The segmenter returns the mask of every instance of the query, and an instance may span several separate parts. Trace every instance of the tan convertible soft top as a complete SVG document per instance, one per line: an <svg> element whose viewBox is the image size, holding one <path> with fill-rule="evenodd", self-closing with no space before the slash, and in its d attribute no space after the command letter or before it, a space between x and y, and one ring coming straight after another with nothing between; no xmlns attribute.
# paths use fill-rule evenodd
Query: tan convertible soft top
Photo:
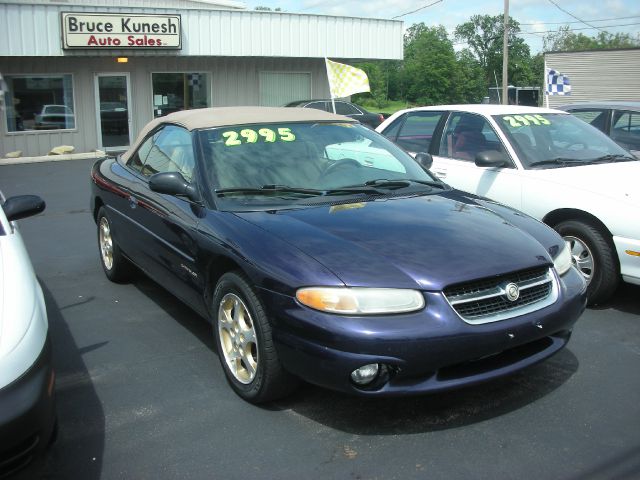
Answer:
<svg viewBox="0 0 640 480"><path fill-rule="evenodd" d="M188 110L176 112L149 122L140 133L135 143L121 156L125 162L138 147L151 131L161 124L176 124L190 130L250 124L271 123L329 121L356 122L356 120L343 116L334 114L311 108L258 107L253 106L239 106L235 107L222 107Z"/></svg>

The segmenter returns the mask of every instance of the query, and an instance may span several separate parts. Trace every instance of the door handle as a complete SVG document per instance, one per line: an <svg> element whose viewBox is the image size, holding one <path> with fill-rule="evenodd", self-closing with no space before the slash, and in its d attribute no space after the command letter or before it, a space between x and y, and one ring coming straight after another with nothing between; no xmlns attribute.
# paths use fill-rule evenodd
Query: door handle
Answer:
<svg viewBox="0 0 640 480"><path fill-rule="evenodd" d="M447 174L447 171L443 169L432 169L432 171L437 177L441 178L445 178Z"/></svg>
<svg viewBox="0 0 640 480"><path fill-rule="evenodd" d="M133 209L135 209L136 208L138 204L138 200L133 196L129 196L128 201L129 199L129 206Z"/></svg>

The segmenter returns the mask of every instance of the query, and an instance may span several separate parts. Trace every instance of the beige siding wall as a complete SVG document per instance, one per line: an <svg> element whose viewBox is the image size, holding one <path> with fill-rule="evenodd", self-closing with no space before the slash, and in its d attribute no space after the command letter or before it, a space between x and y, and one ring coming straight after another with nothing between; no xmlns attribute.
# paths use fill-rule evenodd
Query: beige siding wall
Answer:
<svg viewBox="0 0 640 480"><path fill-rule="evenodd" d="M549 96L549 106L553 108L565 104L602 100L640 101L640 49L629 49L627 50L607 50L583 52L549 53L545 54L546 68L553 69L569 76L572 89L571 96Z"/></svg>
<svg viewBox="0 0 640 480"><path fill-rule="evenodd" d="M258 105L260 101L259 94L259 71L306 72L311 73L312 97L326 98L329 94L324 61L319 59L179 57L131 57L128 64L117 64L113 58L95 57L74 58L70 57L56 58L37 57L19 58L0 57L0 70L4 75L19 74L55 74L73 73L73 81L77 130L72 131L30 132L7 133L6 118L3 111L0 120L0 156L10 151L23 150L23 156L34 156L46 154L52 147L60 145L74 145L77 152L87 152L98 148L98 140L94 85L94 74L105 72L130 72L133 124L133 139L152 116L151 72L208 72L211 76L211 106Z"/></svg>
<svg viewBox="0 0 640 480"><path fill-rule="evenodd" d="M178 56L259 57L333 58L338 59L403 59L403 21L393 20L298 14L277 12L230 10L204 10L167 8L167 3L144 9L133 7L112 6L98 7L90 5L83 6L59 4L51 5L20 3L0 3L0 56L112 56L119 52L110 50L83 50L63 51L60 12L67 11L81 12L171 14L180 13L182 21L182 49L173 53ZM128 55L145 56L159 55L155 49L140 50Z"/></svg>

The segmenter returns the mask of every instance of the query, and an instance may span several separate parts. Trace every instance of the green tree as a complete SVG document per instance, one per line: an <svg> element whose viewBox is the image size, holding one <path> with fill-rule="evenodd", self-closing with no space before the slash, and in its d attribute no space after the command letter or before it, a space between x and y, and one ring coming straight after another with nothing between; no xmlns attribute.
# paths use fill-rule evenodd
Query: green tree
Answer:
<svg viewBox="0 0 640 480"><path fill-rule="evenodd" d="M487 86L495 84L495 77L501 78L503 54L502 55L504 29L503 16L473 15L469 21L457 26L455 30L455 38L466 42L469 48L484 71L484 77ZM509 26L508 43L509 53L508 76L510 84L518 86L526 86L535 76L530 67L530 50L524 39L518 36L520 29L519 22L509 17Z"/></svg>
<svg viewBox="0 0 640 480"><path fill-rule="evenodd" d="M402 99L422 105L430 105L446 103L455 95L455 88L456 56L451 42L444 27L440 26L429 28L423 22L411 26L406 32L404 42L404 58L399 77L399 85Z"/></svg>
<svg viewBox="0 0 640 480"><path fill-rule="evenodd" d="M369 79L370 93L366 93L354 95L353 100L355 103L362 102L363 99L372 98L374 103L378 108L382 108L386 106L388 98L388 81L389 73L385 68L384 62L368 62L355 65L353 65L365 71Z"/></svg>
<svg viewBox="0 0 640 480"><path fill-rule="evenodd" d="M574 33L567 24L559 28L557 32L553 32L546 35L543 40L543 47L544 51L572 51L602 49L615 48L631 48L640 46L640 40L634 38L628 33L618 33L612 34L606 31L600 32L594 37L585 35L582 33Z"/></svg>
<svg viewBox="0 0 640 480"><path fill-rule="evenodd" d="M484 70L471 51L465 48L456 54L456 66L452 96L448 103L479 103L483 97L487 95L487 88L484 76Z"/></svg>

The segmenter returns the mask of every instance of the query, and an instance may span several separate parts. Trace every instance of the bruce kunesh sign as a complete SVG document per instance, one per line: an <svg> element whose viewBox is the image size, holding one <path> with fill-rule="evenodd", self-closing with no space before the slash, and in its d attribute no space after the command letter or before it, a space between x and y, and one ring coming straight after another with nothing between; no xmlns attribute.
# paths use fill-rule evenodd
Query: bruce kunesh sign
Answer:
<svg viewBox="0 0 640 480"><path fill-rule="evenodd" d="M135 15L62 12L63 48L68 49L129 49L133 48L156 49L181 49L181 15Z"/></svg>

